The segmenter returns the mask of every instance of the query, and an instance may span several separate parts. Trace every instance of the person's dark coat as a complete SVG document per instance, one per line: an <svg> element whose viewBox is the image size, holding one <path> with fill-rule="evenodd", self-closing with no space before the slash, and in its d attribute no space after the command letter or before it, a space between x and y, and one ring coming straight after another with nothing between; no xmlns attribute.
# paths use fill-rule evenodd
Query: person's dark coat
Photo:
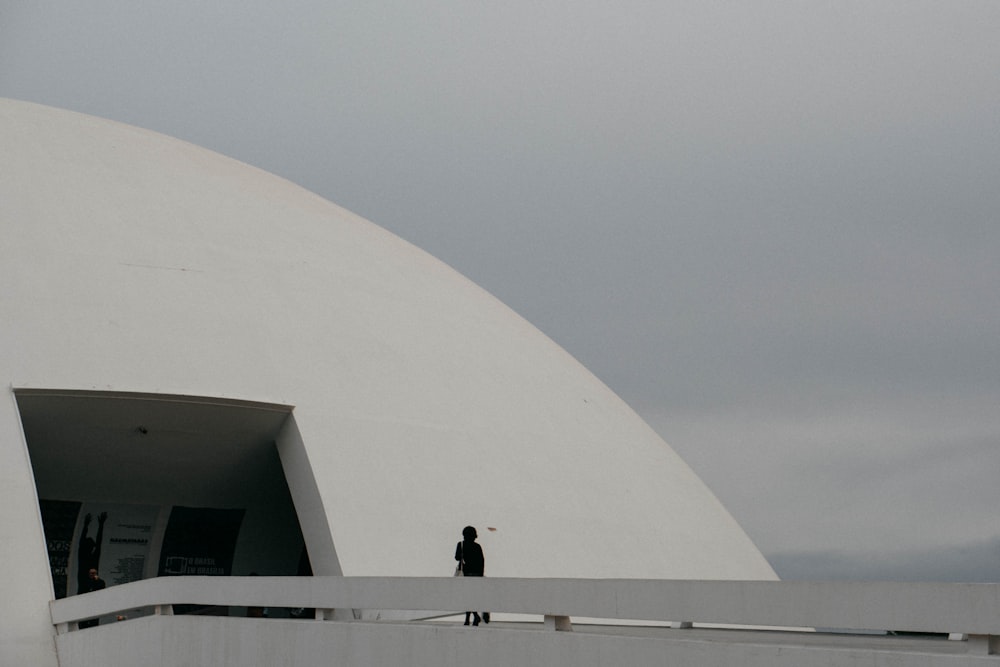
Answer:
<svg viewBox="0 0 1000 667"><path fill-rule="evenodd" d="M464 560L463 573L465 577L484 577L485 561L482 549L480 545L474 541L470 541L466 540L458 543L456 547L456 560L460 561Z"/></svg>

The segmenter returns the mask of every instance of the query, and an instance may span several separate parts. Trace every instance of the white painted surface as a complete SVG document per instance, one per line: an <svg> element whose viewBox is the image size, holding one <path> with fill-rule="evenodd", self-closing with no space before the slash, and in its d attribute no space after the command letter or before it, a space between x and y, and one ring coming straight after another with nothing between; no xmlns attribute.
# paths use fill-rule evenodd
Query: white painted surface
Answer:
<svg viewBox="0 0 1000 667"><path fill-rule="evenodd" d="M56 657L47 602L54 596L47 554L28 456L24 446L13 395L9 394L0 403L0 485L3 495L0 506L0 565L6 573L0 598L0 665L36 665L40 667L56 667Z"/></svg>
<svg viewBox="0 0 1000 667"><path fill-rule="evenodd" d="M380 228L286 181L197 147L140 129L30 104L0 100L0 225L0 381L5 387L162 393L291 404L304 448L292 466L310 465L326 522L311 518L302 525L307 543L318 545L315 571L367 575L425 576L450 573L452 551L464 524L478 525L487 559L487 575L731 579L773 579L774 573L738 525L677 455L612 392L532 326L454 271ZM5 492L0 529L20 538L3 546L4 564L19 573L0 610L4 649L27 641L45 653L38 613L51 591L30 478L15 413L9 402L0 414L0 460Z"/></svg>
<svg viewBox="0 0 1000 667"><path fill-rule="evenodd" d="M187 577L150 579L52 603L52 623L59 624L142 606L195 603L201 605L291 607L451 611L467 609L488 609L495 612L617 620L674 621L742 626L816 627L974 635L1000 635L1000 584L869 582L690 581L673 580L473 578L298 577Z"/></svg>
<svg viewBox="0 0 1000 667"><path fill-rule="evenodd" d="M424 606L441 609L471 608L554 616L551 629L541 624L494 624L473 629L454 623L355 622L163 616L143 618L60 635L57 642L63 667L105 665L110 655L134 667L165 664L201 664L222 667L337 665L576 665L648 665L679 664L731 666L836 665L909 666L997 664L995 635L1000 632L1000 584L913 584L893 582L837 583L526 579L384 578L193 578L148 580L53 604L53 622L68 622L90 614L161 602L275 606L365 607L408 610ZM785 626L804 622L857 629L944 633L958 628L973 637L968 641L867 634L862 635L628 627L574 626L572 632L560 631L559 617L661 620L680 619L744 625L757 622Z"/></svg>
<svg viewBox="0 0 1000 667"><path fill-rule="evenodd" d="M656 632L591 631L555 632L540 628L464 627L456 624L422 623L318 622L175 616L142 619L58 637L62 667L89 667L106 664L110 655L132 667L161 667L166 664L223 667L419 667L507 667L535 665L549 667L661 667L668 665L711 667L985 667L997 665L996 655L973 655L955 642L861 638L829 645L803 632L795 636L739 633L660 629Z"/></svg>

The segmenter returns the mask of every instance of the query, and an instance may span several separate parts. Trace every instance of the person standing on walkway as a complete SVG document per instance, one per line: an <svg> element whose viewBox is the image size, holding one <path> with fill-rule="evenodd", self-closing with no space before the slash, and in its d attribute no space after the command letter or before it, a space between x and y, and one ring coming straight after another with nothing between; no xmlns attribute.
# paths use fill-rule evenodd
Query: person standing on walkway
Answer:
<svg viewBox="0 0 1000 667"><path fill-rule="evenodd" d="M81 593L88 593L106 589L106 582L100 578L96 568L89 568L87 575L87 583ZM80 629L88 628L97 626L100 623L98 618L80 621L78 625Z"/></svg>
<svg viewBox="0 0 1000 667"><path fill-rule="evenodd" d="M485 559L481 546L475 541L478 536L476 529L472 526L467 526L462 530L463 541L458 542L456 547L455 558L459 563L464 577L484 577ZM470 625L470 615L473 619L472 626L478 626L481 620L479 613L472 611L465 614L465 625ZM483 612L482 618L486 623L490 623L490 612Z"/></svg>

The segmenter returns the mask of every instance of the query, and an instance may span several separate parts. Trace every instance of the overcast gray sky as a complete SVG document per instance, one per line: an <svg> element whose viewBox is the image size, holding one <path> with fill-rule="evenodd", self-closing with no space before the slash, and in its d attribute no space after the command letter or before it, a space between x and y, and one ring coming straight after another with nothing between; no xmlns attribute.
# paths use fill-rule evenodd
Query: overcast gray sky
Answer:
<svg viewBox="0 0 1000 667"><path fill-rule="evenodd" d="M68 108L161 131L278 173L366 217L441 258L502 299L576 356L635 408L698 471L785 578L872 578L1000 581L1000 106L1000 2L769 2L480 2L323 0L171 2L0 0L0 95Z"/></svg>

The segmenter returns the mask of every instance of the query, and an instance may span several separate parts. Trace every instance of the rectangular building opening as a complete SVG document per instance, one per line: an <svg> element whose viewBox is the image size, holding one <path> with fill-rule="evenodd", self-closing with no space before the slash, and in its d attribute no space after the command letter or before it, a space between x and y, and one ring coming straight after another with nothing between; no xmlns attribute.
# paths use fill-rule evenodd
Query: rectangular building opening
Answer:
<svg viewBox="0 0 1000 667"><path fill-rule="evenodd" d="M311 574L301 531L276 444L279 433L291 417L291 406L185 396L122 393L16 389L15 394L35 480L57 599L86 590L91 567L108 586L157 576L198 575L251 575L274 576Z"/></svg>

